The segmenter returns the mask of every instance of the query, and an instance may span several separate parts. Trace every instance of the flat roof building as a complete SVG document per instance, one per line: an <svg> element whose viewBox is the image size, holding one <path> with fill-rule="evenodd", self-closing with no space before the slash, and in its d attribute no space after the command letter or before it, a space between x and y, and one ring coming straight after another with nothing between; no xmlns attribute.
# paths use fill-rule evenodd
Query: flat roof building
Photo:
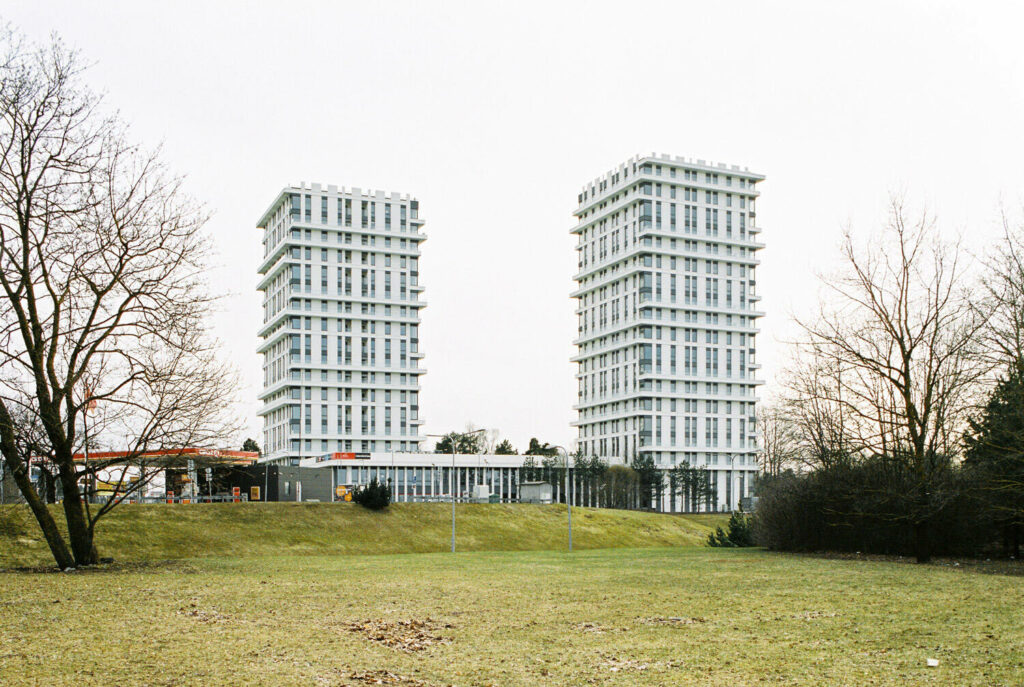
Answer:
<svg viewBox="0 0 1024 687"><path fill-rule="evenodd" d="M419 277L420 244L425 240L417 200L403 194L305 184L281 190L259 220L265 256L258 269L264 314L258 352L262 355L264 379L262 392L263 462L297 465L302 458L335 452L418 451L421 444L419 402L422 351L419 345L420 310L425 307Z"/></svg>
<svg viewBox="0 0 1024 687"><path fill-rule="evenodd" d="M577 428L582 451L616 463L648 455L660 469L684 464L707 470L718 495L714 502L691 504L681 494L670 504L667 488L658 509L734 509L751 491L756 468L755 391L758 385L756 357L757 318L762 317L756 287L760 228L756 222L757 185L765 177L740 167L655 154L633 157L585 186L578 196L576 234L579 272L575 275L578 323L577 353L572 359L578 366Z"/></svg>

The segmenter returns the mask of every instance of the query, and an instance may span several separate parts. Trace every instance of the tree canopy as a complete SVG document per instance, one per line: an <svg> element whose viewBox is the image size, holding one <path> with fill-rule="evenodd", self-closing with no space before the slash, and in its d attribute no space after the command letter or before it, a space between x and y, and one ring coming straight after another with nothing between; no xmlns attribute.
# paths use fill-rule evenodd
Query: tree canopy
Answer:
<svg viewBox="0 0 1024 687"><path fill-rule="evenodd" d="M517 455L518 451L514 448L508 439L503 439L495 448L495 455Z"/></svg>
<svg viewBox="0 0 1024 687"><path fill-rule="evenodd" d="M543 456L555 456L559 453L557 447L552 446L546 442L542 444L535 438L531 438L529 441L529 445L527 450L524 455Z"/></svg>
<svg viewBox="0 0 1024 687"><path fill-rule="evenodd" d="M484 439L481 433L465 432L449 432L435 444L435 453L453 453L453 446L455 454L478 454L484 452Z"/></svg>

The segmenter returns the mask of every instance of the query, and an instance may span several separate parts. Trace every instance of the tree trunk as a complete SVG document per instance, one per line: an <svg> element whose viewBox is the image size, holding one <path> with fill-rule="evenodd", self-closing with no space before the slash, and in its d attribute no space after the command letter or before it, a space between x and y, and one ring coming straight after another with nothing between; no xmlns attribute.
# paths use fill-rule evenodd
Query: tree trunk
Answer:
<svg viewBox="0 0 1024 687"><path fill-rule="evenodd" d="M45 503L52 504L57 502L56 493L56 480L52 472L48 469L41 469L41 476L43 479L43 499Z"/></svg>
<svg viewBox="0 0 1024 687"><path fill-rule="evenodd" d="M28 469L19 462L11 472L22 494L33 513L43 533L45 539L57 565L62 570L75 567L75 562L61 534L51 513L42 500L31 483ZM9 464L14 462L6 458Z"/></svg>
<svg viewBox="0 0 1024 687"><path fill-rule="evenodd" d="M77 474L72 463L70 469L61 466L60 473L64 496L62 504L64 509L69 535L69 540L76 563L81 566L95 564L97 560L96 551L93 540L93 531L87 520L84 504L77 483Z"/></svg>
<svg viewBox="0 0 1024 687"><path fill-rule="evenodd" d="M0 401L0 451L9 467L16 483L38 522L56 563L61 570L74 566L74 561L52 515L31 483L30 468L19 456L15 443L12 420L6 406Z"/></svg>

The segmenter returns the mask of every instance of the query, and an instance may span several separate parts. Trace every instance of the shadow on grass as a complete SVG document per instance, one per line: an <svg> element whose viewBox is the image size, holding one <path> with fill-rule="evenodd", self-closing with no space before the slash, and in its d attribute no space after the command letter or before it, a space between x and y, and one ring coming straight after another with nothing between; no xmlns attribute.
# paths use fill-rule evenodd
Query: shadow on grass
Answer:
<svg viewBox="0 0 1024 687"><path fill-rule="evenodd" d="M942 568L974 573L1024 577L1024 561L1009 559L940 558L933 558L929 563L918 564L914 557L890 555L838 552L810 552L806 553L771 551L766 552L775 555L830 560L884 562L900 564L919 565L929 568Z"/></svg>
<svg viewBox="0 0 1024 687"><path fill-rule="evenodd" d="M169 572L191 574L198 572L187 560L177 559L168 560L111 562L71 569L67 571L63 571L53 565L27 566L0 568L0 574L7 573L34 574L59 574L63 575L80 574L98 574L144 572Z"/></svg>

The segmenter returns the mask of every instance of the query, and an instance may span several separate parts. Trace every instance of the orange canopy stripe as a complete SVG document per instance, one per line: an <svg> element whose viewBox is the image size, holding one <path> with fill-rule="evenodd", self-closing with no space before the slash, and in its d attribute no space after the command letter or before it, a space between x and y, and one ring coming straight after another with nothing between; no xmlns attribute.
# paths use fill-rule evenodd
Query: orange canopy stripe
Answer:
<svg viewBox="0 0 1024 687"><path fill-rule="evenodd" d="M146 451L138 453L127 451L90 452L88 456L90 460L113 460L130 457L134 459L169 457L179 457L212 460L220 460L224 462L245 463L255 462L259 456L258 452L209 449L190 447L189 448ZM85 461L85 453L77 453L72 456L75 461Z"/></svg>

